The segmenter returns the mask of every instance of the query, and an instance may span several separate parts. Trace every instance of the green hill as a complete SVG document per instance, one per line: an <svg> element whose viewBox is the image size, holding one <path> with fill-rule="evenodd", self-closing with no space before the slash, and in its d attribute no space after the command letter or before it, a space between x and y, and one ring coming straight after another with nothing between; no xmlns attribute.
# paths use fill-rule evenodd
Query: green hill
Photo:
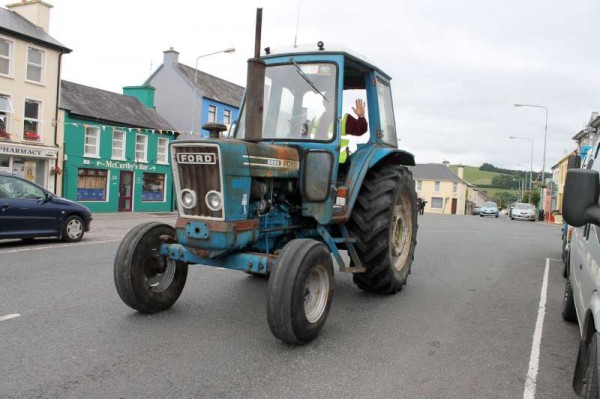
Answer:
<svg viewBox="0 0 600 399"><path fill-rule="evenodd" d="M481 185L492 185L492 180L495 176L502 175L501 173L488 171L483 171L479 170L479 167L468 166L464 166L464 179L470 183L478 186ZM450 169L455 173L457 173L458 165L450 165Z"/></svg>

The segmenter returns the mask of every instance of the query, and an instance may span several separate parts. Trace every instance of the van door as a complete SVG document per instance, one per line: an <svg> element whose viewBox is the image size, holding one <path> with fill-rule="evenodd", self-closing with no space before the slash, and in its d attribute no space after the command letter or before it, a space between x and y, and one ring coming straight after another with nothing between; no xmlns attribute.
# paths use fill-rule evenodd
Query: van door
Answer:
<svg viewBox="0 0 600 399"><path fill-rule="evenodd" d="M578 314L582 315L590 301L593 293L595 292L600 284L598 273L593 272L598 270L600 259L600 226L589 224L574 229L571 245L571 257L573 278L571 280L573 287L575 303ZM586 167L600 172L600 162L597 158L600 148L600 143L597 143L594 149L593 157Z"/></svg>

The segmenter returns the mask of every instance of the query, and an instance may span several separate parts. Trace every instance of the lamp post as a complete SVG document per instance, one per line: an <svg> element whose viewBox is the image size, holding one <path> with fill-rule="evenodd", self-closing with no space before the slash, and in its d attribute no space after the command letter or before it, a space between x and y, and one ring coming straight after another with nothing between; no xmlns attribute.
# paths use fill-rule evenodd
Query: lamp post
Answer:
<svg viewBox="0 0 600 399"><path fill-rule="evenodd" d="M541 105L531 104L514 104L515 107L531 107L544 109L546 113L545 117L545 124L544 141L543 152L542 175L541 182L542 180L542 185L545 185L545 168L546 146L547 131L548 119L548 113L549 111L547 107ZM543 189L543 187L540 191L540 208L543 208L543 199L541 194Z"/></svg>
<svg viewBox="0 0 600 399"><path fill-rule="evenodd" d="M517 136L511 136L508 138L513 139L517 139L526 140L531 142L531 150L530 169L529 189L529 191L531 191L532 187L532 173L533 153L533 146L534 142L533 139L525 137Z"/></svg>
<svg viewBox="0 0 600 399"><path fill-rule="evenodd" d="M209 56L221 53L231 53L235 52L235 48L232 47L222 50L201 55L196 58L195 63L194 81L193 94L192 108L191 117L191 131L193 134L195 127L195 117L194 113L196 108L197 86L198 63L199 59Z"/></svg>

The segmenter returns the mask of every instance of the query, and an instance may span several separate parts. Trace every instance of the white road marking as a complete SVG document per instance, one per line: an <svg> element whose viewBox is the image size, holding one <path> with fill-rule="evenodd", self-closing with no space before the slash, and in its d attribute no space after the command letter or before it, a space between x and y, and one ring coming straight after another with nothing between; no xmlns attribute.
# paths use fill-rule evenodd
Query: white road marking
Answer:
<svg viewBox="0 0 600 399"><path fill-rule="evenodd" d="M534 332L530 357L530 361L523 394L523 399L534 399L536 390L536 381L538 372L541 342L545 314L547 294L549 267L550 259L547 257L543 277L543 281L540 296L537 319Z"/></svg>
<svg viewBox="0 0 600 399"><path fill-rule="evenodd" d="M8 314L10 315L0 316L0 321L3 321L15 318L20 317L20 314Z"/></svg>
<svg viewBox="0 0 600 399"><path fill-rule="evenodd" d="M28 251L36 251L50 249L58 249L67 247L78 246L90 245L106 243L111 242L121 241L121 239L109 239L111 240L89 241L81 242L77 243L61 244L56 244L40 246L32 247L22 247L17 249L5 250L0 250L0 254L7 254Z"/></svg>

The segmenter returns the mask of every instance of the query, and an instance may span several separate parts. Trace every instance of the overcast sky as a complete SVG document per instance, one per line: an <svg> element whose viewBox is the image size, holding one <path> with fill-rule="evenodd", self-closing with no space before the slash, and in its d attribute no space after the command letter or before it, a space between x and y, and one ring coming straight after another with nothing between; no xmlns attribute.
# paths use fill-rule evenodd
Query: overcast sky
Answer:
<svg viewBox="0 0 600 399"><path fill-rule="evenodd" d="M500 167L530 169L530 142L522 140L509 140L510 135L529 137L534 140L533 168L540 171L542 165L545 113L544 109L512 107L514 103L539 104L549 108L546 162L546 171L575 146L571 138L587 124L592 112L600 110L600 55L596 47L600 32L600 0L508 0L496 1L437 0L354 1L320 0L211 1L171 0L162 3L143 0L46 0L53 4L50 26L50 34L74 52L64 57L62 79L121 93L122 86L141 84L162 63L163 51L171 47L180 52L180 62L194 67L197 56L231 47L237 48L235 54L221 54L199 59L199 69L245 86L246 60L253 55L256 7L263 7L263 48L293 44L299 15L298 43L333 43L345 45L366 56L392 77L394 102L400 146L414 154L418 163L447 161L476 166L488 161Z"/></svg>

